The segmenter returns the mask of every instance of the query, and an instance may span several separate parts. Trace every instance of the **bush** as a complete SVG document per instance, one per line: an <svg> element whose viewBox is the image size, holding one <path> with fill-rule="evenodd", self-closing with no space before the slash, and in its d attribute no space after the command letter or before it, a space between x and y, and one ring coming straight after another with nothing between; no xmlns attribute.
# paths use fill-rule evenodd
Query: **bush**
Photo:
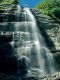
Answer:
<svg viewBox="0 0 60 80"><path fill-rule="evenodd" d="M1 4L18 4L18 0L1 0L0 3Z"/></svg>
<svg viewBox="0 0 60 80"><path fill-rule="evenodd" d="M53 11L53 13L56 17L60 19L60 8L55 8Z"/></svg>
<svg viewBox="0 0 60 80"><path fill-rule="evenodd" d="M38 10L43 9L45 14L47 14L47 15L52 13L57 17L60 19L60 0L44 0L44 1L36 6L37 11Z"/></svg>

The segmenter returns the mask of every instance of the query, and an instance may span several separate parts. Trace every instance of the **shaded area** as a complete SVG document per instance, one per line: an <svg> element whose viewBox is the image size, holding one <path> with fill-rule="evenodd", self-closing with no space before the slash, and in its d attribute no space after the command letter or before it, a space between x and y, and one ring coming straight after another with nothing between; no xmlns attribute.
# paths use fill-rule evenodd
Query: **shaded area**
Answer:
<svg viewBox="0 0 60 80"><path fill-rule="evenodd" d="M0 43L0 73L12 73L10 74L15 73L16 73L15 70L16 69L17 71L17 58L13 55L15 55L14 50L10 44L9 43L5 44L7 43Z"/></svg>

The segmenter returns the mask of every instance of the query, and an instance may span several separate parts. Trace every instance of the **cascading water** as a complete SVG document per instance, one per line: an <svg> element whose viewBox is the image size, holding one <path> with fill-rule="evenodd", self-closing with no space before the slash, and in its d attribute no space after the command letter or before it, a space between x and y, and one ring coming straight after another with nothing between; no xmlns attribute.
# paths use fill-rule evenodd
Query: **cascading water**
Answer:
<svg viewBox="0 0 60 80"><path fill-rule="evenodd" d="M43 37L40 32L37 26L36 21L33 15L29 9L30 8L26 8L26 7L21 9L21 7L17 6L17 10L15 10L14 15L13 15L9 13L13 11L10 10L10 7L7 12L8 14L7 19L4 19L6 20L2 22L4 23L0 23L0 27L1 25L2 27L0 30L0 31L4 31L3 32L4 35L6 31L6 36L9 32L9 35L12 35L13 38L11 39L13 40L8 43L11 44L11 45L16 52L15 53L17 54L12 54L12 56L15 55L17 57L18 61L18 67L20 67L20 65L19 61L20 59L23 63L20 64L23 64L24 63L28 74L26 75L29 76L34 75L36 73L41 76L45 76L45 75L54 73L55 72L54 65L54 59L52 54L47 47ZM20 70L19 69L21 68L19 68L17 73L20 74ZM9 14L10 16L12 15L12 17L9 17ZM1 33L2 35L2 32L0 32ZM13 5L12 7L14 7Z"/></svg>
<svg viewBox="0 0 60 80"><path fill-rule="evenodd" d="M28 17L30 21L29 24L27 21L26 24L27 30L29 29L30 30L31 28L31 31L28 32L31 33L27 36L28 35L25 35L29 38L27 39L31 38L30 35L31 37L32 35L32 39L29 41L33 42L29 44L31 45L28 46L29 43L25 45L30 48L29 49L29 52L27 47L26 49L26 54L28 55L29 54L28 58L29 58L31 64L30 65L30 71L40 71L40 75L43 76L49 74L51 74L55 72L54 65L54 59L52 54L49 50L46 45L43 37L39 31L37 26L36 21L33 15L29 9L28 8L24 8L24 10L26 13L26 19L28 14ZM28 23L29 25L29 26L27 25ZM30 29L29 28L30 26ZM26 32L27 32L28 31L26 31ZM27 40L27 42L28 42L28 41ZM27 51L28 51L28 52L27 53Z"/></svg>

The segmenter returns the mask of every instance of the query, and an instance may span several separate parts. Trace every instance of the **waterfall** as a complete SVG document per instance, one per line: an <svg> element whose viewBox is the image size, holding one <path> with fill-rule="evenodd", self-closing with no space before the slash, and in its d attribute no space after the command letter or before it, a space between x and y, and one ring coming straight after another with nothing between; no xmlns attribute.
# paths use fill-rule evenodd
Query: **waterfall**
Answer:
<svg viewBox="0 0 60 80"><path fill-rule="evenodd" d="M28 56L31 63L30 66L30 70L33 71L40 71L40 75L43 76L49 74L51 74L55 72L54 64L54 60L53 55L50 51L46 45L46 44L43 37L39 31L36 21L35 17L33 15L29 9L30 8L24 8L24 10L26 13L25 18L26 16L26 19L28 14L29 22L31 23L26 22L26 27L27 27L26 31L27 33L28 29L30 30L29 28L30 26L31 30L31 31L28 32L31 34L25 36L29 37L27 38L30 39L32 35L32 40L29 41L33 42L29 44L31 45L29 46L28 45L29 43L25 45L30 48L28 49L30 49L29 52L27 47L26 49L26 54L28 55L29 53L29 56ZM27 40L26 42L28 42ZM29 23L29 26L28 25Z"/></svg>
<svg viewBox="0 0 60 80"><path fill-rule="evenodd" d="M54 73L55 71L54 64L54 60L53 55L50 51L46 45L44 38L41 34L38 28L35 17L34 17L29 8L26 7L21 9L18 5L17 7L17 11L16 9L13 15L12 13L9 18L9 14L7 16L4 22L0 23L0 27L1 25L2 27L0 31L6 32L6 34L12 34L12 41L9 42L16 51L17 52L16 56L19 62L20 59L23 63L25 60L25 64L28 71L26 72L28 73L27 76L34 75L36 73L38 75L43 76ZM7 12L7 13L10 13L11 9L10 11L10 7ZM19 67L19 63L18 61L18 65ZM11 16L12 14L12 18ZM19 74L19 71L18 72Z"/></svg>

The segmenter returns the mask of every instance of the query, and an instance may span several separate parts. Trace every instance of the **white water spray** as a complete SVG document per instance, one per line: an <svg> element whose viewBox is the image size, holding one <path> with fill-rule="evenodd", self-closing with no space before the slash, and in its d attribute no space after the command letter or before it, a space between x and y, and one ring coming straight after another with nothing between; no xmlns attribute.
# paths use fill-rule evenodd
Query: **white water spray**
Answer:
<svg viewBox="0 0 60 80"><path fill-rule="evenodd" d="M10 28L11 29L10 31L13 35L13 41L9 43L15 48L17 52L17 56L18 60L21 59L21 61L24 57L26 61L26 66L28 70L29 73L33 75L32 73L38 73L38 75L43 76L48 75L46 74L51 74L55 72L54 65L54 59L52 54L47 47L43 37L39 31L38 27L37 26L35 18L29 9L30 8L23 8L22 13L20 8L21 7L17 6L17 11L16 9L15 16L16 22L10 22L5 25L3 21L3 23L6 27L8 25L9 28L7 29L5 27L6 32L8 30L8 32ZM20 19L20 15L21 17L21 22ZM8 12L9 14L9 11ZM19 64L18 65L19 67Z"/></svg>
<svg viewBox="0 0 60 80"><path fill-rule="evenodd" d="M30 69L31 71L38 70L40 71L40 75L43 76L49 74L51 74L55 72L54 65L54 59L52 54L47 47L44 40L43 35L42 37L41 32L40 34L37 26L36 21L30 10L28 8L24 8L24 10L26 13L26 19L28 14L28 17L31 22L30 23L26 22L26 28L27 26L26 33L29 28L30 25L31 31L31 33L29 30L30 35L25 35L29 38L31 34L33 39L29 41L32 41L32 45L31 42L29 48L30 49L26 48L26 54L27 54L26 57L29 53L29 56L28 56L31 63L30 65ZM29 43L25 45L27 46L27 48ZM27 40L26 42L28 42ZM25 19L25 21L26 21L26 20ZM29 23L29 26L28 25ZM28 51L29 52L27 52L27 51Z"/></svg>

